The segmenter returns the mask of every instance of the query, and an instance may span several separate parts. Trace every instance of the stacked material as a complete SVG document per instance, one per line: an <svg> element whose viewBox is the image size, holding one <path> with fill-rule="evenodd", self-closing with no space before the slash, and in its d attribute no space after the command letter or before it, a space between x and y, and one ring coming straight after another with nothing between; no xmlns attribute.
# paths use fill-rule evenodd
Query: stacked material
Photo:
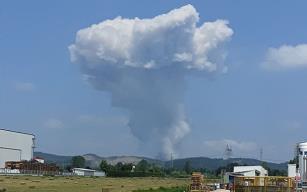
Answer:
<svg viewBox="0 0 307 192"><path fill-rule="evenodd" d="M190 185L190 191L203 191L204 187L203 182L203 175L201 173L197 172L193 172L192 175L191 179L192 183Z"/></svg>
<svg viewBox="0 0 307 192"><path fill-rule="evenodd" d="M27 170L37 171L41 171L58 172L59 171L59 167L54 164L50 164L42 163L35 161L7 161L5 164L5 168L8 169L17 169L21 171L21 172Z"/></svg>

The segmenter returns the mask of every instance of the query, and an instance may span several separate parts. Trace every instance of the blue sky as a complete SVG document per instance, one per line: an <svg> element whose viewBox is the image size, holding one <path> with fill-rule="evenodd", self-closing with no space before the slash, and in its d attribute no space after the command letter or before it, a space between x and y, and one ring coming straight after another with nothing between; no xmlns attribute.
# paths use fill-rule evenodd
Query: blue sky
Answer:
<svg viewBox="0 0 307 192"><path fill-rule="evenodd" d="M205 1L83 1L0 1L0 12L0 127L20 131L34 133L37 138L37 151L70 155L88 153L94 153L104 156L120 154L154 156L150 151L139 151L140 142L131 134L127 124L127 112L119 108L112 108L110 100L110 94L96 90L82 80L79 66L70 62L68 46L73 43L77 31L96 23L119 16L126 18L150 18L187 4L192 4L200 14L200 23L226 18L234 32L231 40L227 44L228 57L225 62L228 67L228 73L210 77L188 77L185 104L188 120L191 126L191 131L179 145L180 157L197 156L222 157L226 143L233 145L234 156L259 158L260 148L264 148L263 159L273 161L284 161L293 157L295 143L307 140L306 120L307 108L307 92L304 85L307 80L307 67L284 68L280 70L265 69L262 65L266 59L269 48L277 48L283 45L294 46L307 43L306 1L229 1L225 0Z"/></svg>

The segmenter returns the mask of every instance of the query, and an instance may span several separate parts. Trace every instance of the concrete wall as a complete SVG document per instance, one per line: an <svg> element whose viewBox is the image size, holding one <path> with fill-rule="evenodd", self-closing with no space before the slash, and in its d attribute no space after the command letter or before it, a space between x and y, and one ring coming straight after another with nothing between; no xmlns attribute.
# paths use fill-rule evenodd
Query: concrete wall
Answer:
<svg viewBox="0 0 307 192"><path fill-rule="evenodd" d="M94 176L100 177L104 177L105 176L105 172L101 171L95 171L94 174Z"/></svg>
<svg viewBox="0 0 307 192"><path fill-rule="evenodd" d="M4 168L6 160L7 161L14 161L27 160L31 160L33 157L34 139L34 135L15 132L6 130L0 129L0 168Z"/></svg>

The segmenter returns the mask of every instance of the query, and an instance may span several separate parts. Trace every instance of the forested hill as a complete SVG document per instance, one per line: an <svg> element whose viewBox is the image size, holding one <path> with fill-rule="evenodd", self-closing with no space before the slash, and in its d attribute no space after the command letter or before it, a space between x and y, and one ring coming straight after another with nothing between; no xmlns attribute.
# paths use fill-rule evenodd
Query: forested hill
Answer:
<svg viewBox="0 0 307 192"><path fill-rule="evenodd" d="M233 158L225 160L216 158L198 157L191 157L193 158L174 159L173 164L174 168L182 169L187 161L190 163L191 167L197 169L201 168L205 168L209 170L214 170L232 163L237 163L241 165L262 165L263 163L264 162L255 159L245 158ZM287 168L287 163L279 163L265 162L266 165L271 169L286 170ZM165 164L166 167L170 167L172 162L168 161Z"/></svg>
<svg viewBox="0 0 307 192"><path fill-rule="evenodd" d="M198 157L193 157L189 158L177 159L173 160L173 167L179 169L183 169L186 162L189 162L191 167L195 169L204 168L210 170L215 170L219 168L227 165L231 163L237 163L241 165L260 165L264 162L254 159L248 158L233 158L226 160L216 158ZM93 168L97 168L102 160L106 160L109 163L114 165L119 162L126 163L131 163L136 164L143 159L147 160L150 164L154 164L167 167L171 167L171 161L163 161L155 159L143 157L133 156L121 156L103 157L93 154L86 154L82 155L86 161L86 165ZM72 156L64 156L45 153L39 152L34 152L34 156L42 157L48 162L52 162L57 164L60 166L66 165L70 163ZM270 169L287 170L287 163L278 163L266 162L266 164Z"/></svg>

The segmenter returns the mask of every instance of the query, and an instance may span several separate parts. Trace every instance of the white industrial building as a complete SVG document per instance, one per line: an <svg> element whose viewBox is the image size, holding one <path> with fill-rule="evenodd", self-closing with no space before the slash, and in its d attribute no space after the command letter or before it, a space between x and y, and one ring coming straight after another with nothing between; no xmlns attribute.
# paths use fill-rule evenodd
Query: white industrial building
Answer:
<svg viewBox="0 0 307 192"><path fill-rule="evenodd" d="M35 145L35 136L32 134L17 132L9 130L1 129L0 130L0 168L4 168L5 166L5 162L8 161L12 161L31 160L33 157L33 152Z"/></svg>
<svg viewBox="0 0 307 192"><path fill-rule="evenodd" d="M261 166L235 166L233 172L233 173L240 174L243 176L252 176L250 177L259 176L268 176L268 171L264 168Z"/></svg>
<svg viewBox="0 0 307 192"><path fill-rule="evenodd" d="M101 171L94 170L90 169L80 168L73 168L73 174L79 176L99 176L97 177L101 176L105 176L105 172Z"/></svg>

